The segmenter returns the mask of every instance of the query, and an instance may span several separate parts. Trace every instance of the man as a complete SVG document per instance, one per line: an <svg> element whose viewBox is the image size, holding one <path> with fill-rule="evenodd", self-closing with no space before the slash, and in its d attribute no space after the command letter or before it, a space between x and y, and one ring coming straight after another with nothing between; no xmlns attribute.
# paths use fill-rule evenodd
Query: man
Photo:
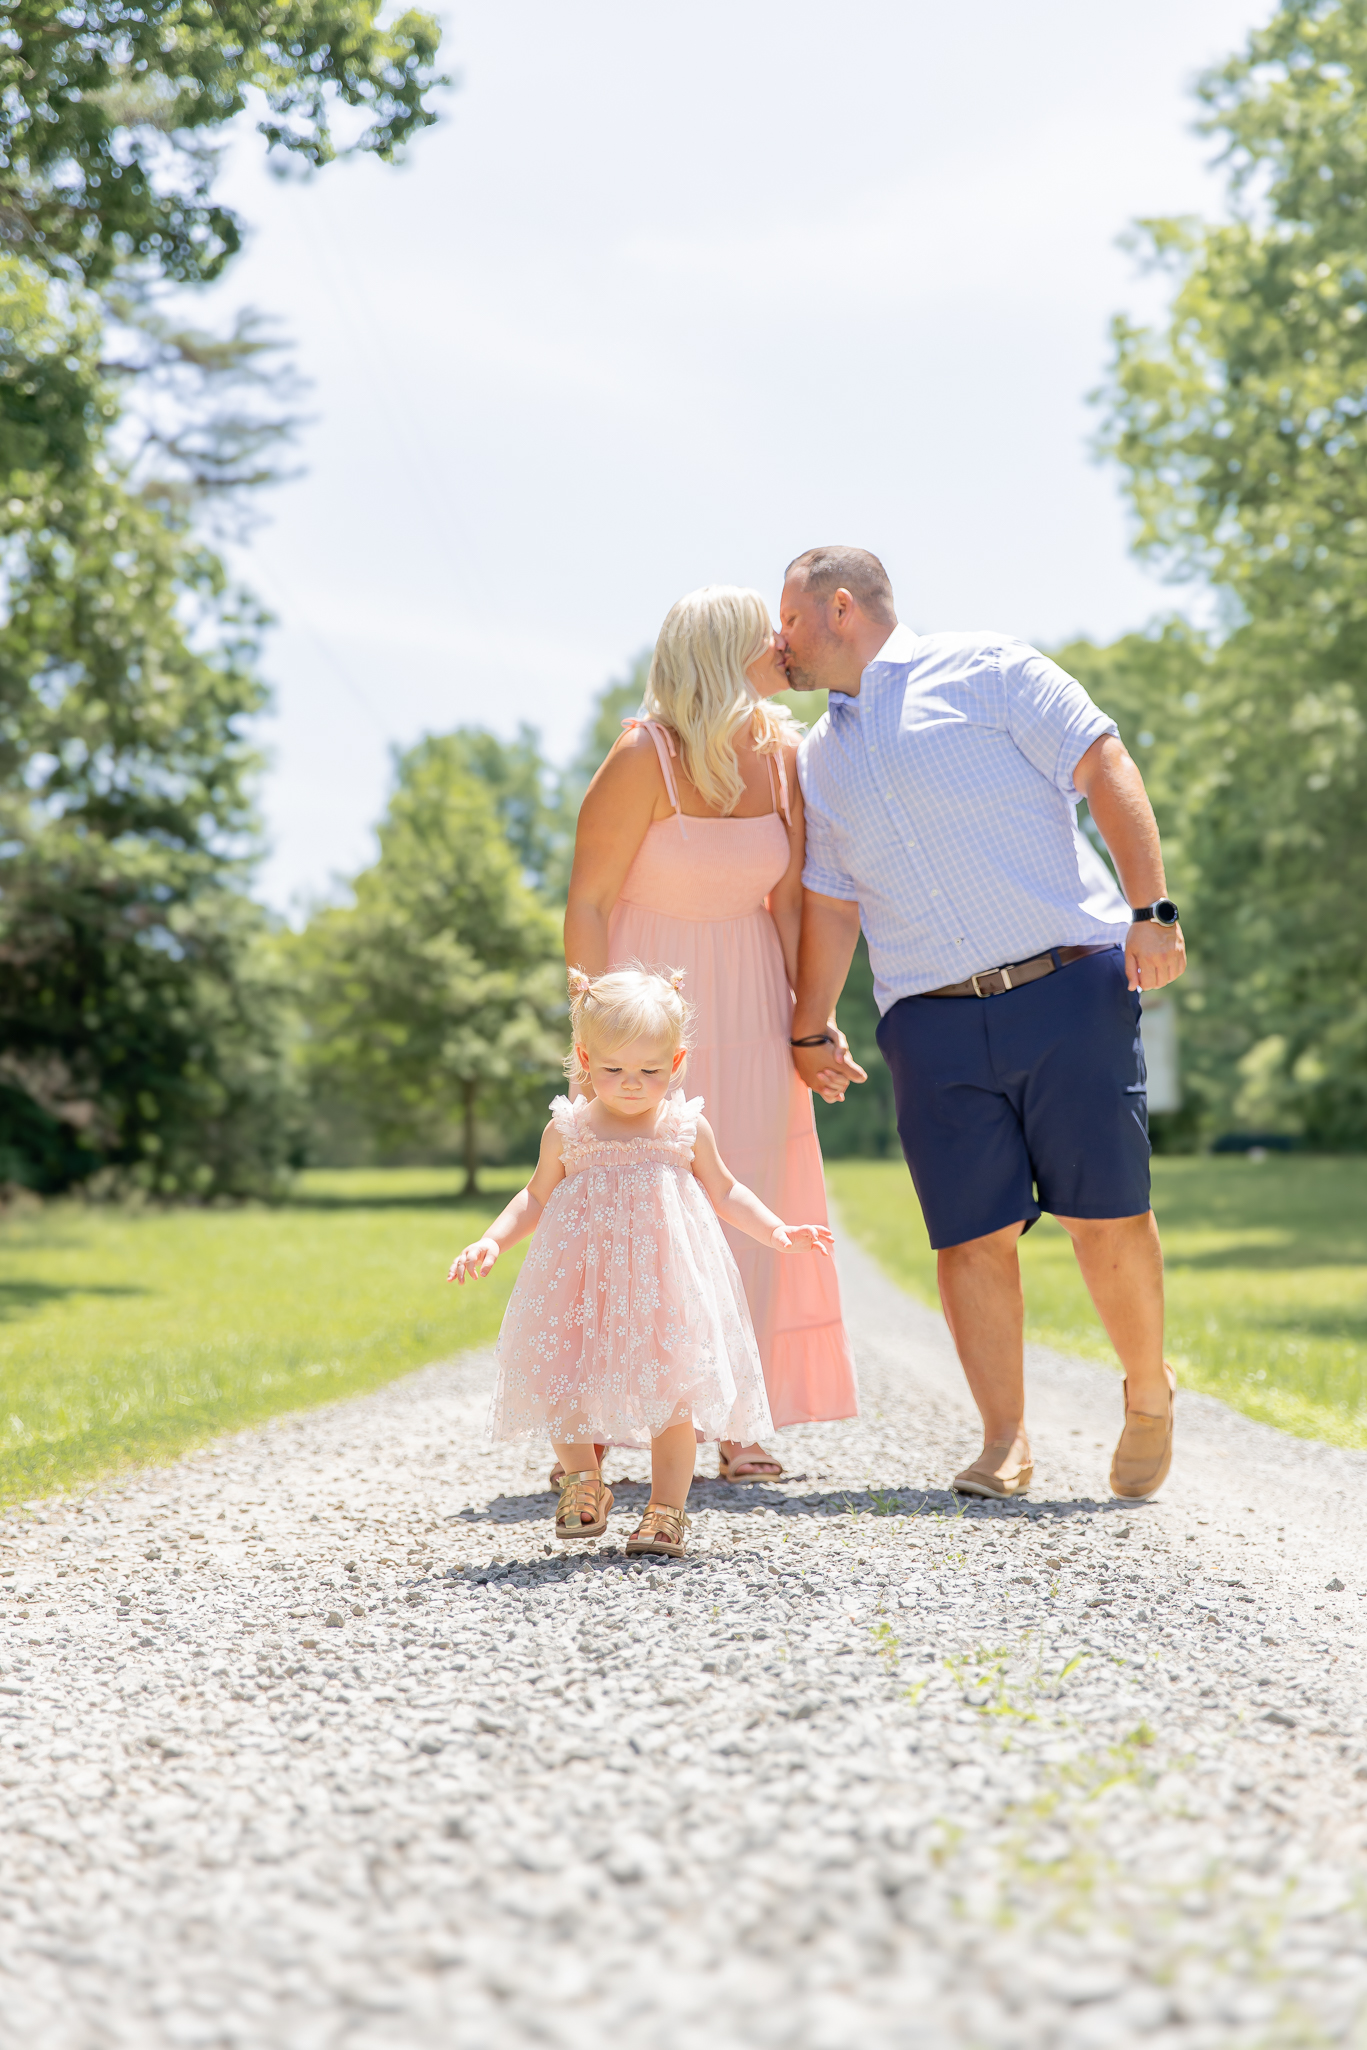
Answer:
<svg viewBox="0 0 1367 2050"><path fill-rule="evenodd" d="M1017 1241L1046 1210L1071 1236L1083 1277L1125 1371L1125 1422L1110 1472L1113 1493L1139 1499L1158 1489L1171 1464L1173 1375L1163 1359L1163 1268L1151 1201L1138 991L1168 984L1185 969L1184 941L1166 886L1156 822L1139 774L1111 721L1060 668L1024 643L984 633L919 636L897 622L887 572L871 553L830 546L800 554L785 573L778 638L795 689L830 691L829 708L799 754L808 833L793 1058L805 1082L831 1099L865 1077L829 1026L862 922L875 974L879 1048L893 1075L899 1135L937 1255L942 1307L983 1423L983 1453L954 1480L958 1491L1006 1498L1026 1491L1033 1469L1024 1420L1023 1305ZM1115 863L1124 898L1075 823L1081 796Z"/></svg>

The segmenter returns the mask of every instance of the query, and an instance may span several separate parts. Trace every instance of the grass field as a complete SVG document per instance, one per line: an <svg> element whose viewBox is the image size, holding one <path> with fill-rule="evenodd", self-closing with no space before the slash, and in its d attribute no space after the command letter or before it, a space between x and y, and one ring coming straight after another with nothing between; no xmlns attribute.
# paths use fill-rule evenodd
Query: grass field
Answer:
<svg viewBox="0 0 1367 2050"><path fill-rule="evenodd" d="M1167 1266L1168 1353L1183 1383L1218 1396L1255 1417L1297 1434L1350 1446L1367 1446L1367 1159L1271 1156L1260 1162L1241 1156L1155 1158L1154 1205L1162 1232ZM935 1259L903 1164L849 1160L828 1163L828 1179L843 1227L869 1248L888 1273L926 1301L936 1302ZM1114 1357L1078 1276L1070 1244L1059 1227L1045 1218L1022 1242L1029 1338L1114 1364Z"/></svg>
<svg viewBox="0 0 1367 2050"><path fill-rule="evenodd" d="M490 1172L485 1179L494 1196L467 1207L456 1202L457 1173L402 1171L305 1174L287 1206L213 1210L141 1211L58 1203L12 1216L0 1226L0 1504L85 1480L127 1462L171 1457L215 1432L372 1387L407 1369L494 1337L523 1248L502 1259L489 1282L457 1291L443 1281L450 1258L525 1177L525 1171Z"/></svg>
<svg viewBox="0 0 1367 2050"><path fill-rule="evenodd" d="M471 1207L456 1202L456 1173L408 1171L308 1173L286 1206L143 1212L58 1203L12 1215L0 1227L0 1504L83 1482L128 1462L169 1458L216 1432L376 1386L400 1372L494 1337L522 1249L500 1263L491 1282L458 1292L443 1283L451 1255L522 1178L517 1170L488 1173L489 1195ZM1367 1159L1271 1158L1259 1164L1240 1158L1155 1160L1155 1201L1167 1249L1171 1355L1185 1383L1219 1395L1255 1416L1302 1435L1367 1446ZM827 1165L841 1225L868 1246L889 1273L927 1301L935 1301L934 1261L903 1165L846 1160ZM1023 1242L1030 1337L1102 1360L1111 1358L1062 1232L1046 1219Z"/></svg>

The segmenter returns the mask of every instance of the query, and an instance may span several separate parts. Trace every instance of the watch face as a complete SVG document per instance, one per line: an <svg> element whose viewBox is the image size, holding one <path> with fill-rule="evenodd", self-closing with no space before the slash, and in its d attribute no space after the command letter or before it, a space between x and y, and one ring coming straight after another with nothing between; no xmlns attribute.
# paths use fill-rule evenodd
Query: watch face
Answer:
<svg viewBox="0 0 1367 2050"><path fill-rule="evenodd" d="M1157 901L1152 908L1154 921L1160 925L1168 927L1175 926L1179 921L1178 906L1170 899L1164 898Z"/></svg>

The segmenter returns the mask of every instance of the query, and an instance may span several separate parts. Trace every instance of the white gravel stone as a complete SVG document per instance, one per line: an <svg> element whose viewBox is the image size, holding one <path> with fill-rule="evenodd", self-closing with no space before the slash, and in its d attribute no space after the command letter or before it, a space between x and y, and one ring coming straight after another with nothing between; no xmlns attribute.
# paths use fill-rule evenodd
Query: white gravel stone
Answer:
<svg viewBox="0 0 1367 2050"><path fill-rule="evenodd" d="M1360 2041L1367 2016L1367 1733L1360 1502L1367 1458L1285 1438L1200 1397L1181 1395L1175 1473L1155 1504L1115 1504L1104 1487L1121 1404L1114 1376L1049 1354L1030 1360L1037 1482L1030 1504L959 1504L944 1483L975 1448L970 1407L942 1326L847 1248L842 1257L866 1414L859 1423L789 1433L779 1487L697 1485L690 1559L629 1563L619 1549L646 1489L622 1480L609 1538L569 1554L552 1540L545 1454L476 1452L491 1367L485 1354L428 1369L370 1397L222 1440L178 1465L0 1520L0 2043L25 2050L466 2050L623 2037L671 2050L739 2044L813 2050L1001 2046L1001 2050L1261 2050ZM611 1454L609 1476L644 1472L642 1454Z"/></svg>

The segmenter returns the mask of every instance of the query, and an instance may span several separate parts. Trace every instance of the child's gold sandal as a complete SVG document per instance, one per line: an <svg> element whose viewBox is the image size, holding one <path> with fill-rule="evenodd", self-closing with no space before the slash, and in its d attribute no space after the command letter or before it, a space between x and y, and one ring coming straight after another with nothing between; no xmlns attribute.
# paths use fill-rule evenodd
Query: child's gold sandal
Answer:
<svg viewBox="0 0 1367 2050"><path fill-rule="evenodd" d="M691 1525L683 1510L661 1505L650 1505L644 1513L639 1527L627 1540L625 1550L628 1555L661 1555L681 1560L685 1555L684 1533Z"/></svg>
<svg viewBox="0 0 1367 2050"><path fill-rule="evenodd" d="M559 1494L555 1517L556 1537L563 1541L594 1538L603 1535L607 1527L607 1518L614 1504L613 1495L603 1482L600 1470L585 1470L564 1474L559 1484ZM583 1521L585 1512L589 1513L591 1521Z"/></svg>

